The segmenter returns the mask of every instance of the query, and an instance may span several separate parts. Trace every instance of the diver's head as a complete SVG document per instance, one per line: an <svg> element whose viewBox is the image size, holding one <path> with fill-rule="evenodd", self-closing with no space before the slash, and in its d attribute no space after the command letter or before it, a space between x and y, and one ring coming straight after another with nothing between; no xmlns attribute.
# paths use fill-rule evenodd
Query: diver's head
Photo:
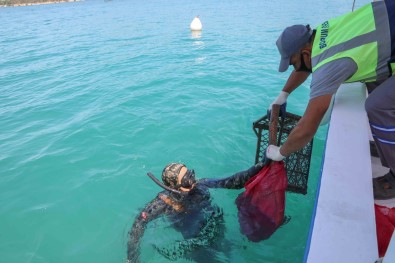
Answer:
<svg viewBox="0 0 395 263"><path fill-rule="evenodd" d="M164 184L165 185L171 188L183 191L189 191L193 186L196 183L195 174L194 170L189 170L184 164L178 163L170 163L163 169L162 174L162 180Z"/></svg>

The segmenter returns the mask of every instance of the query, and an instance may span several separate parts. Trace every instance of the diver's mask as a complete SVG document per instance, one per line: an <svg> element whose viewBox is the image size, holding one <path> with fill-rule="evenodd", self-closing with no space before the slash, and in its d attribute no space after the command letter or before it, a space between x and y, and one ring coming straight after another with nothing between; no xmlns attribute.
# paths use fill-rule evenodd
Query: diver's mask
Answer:
<svg viewBox="0 0 395 263"><path fill-rule="evenodd" d="M175 186L176 189L179 189L181 187L186 188L190 188L196 183L195 174L194 170L190 170L188 169L184 175L181 180L181 183Z"/></svg>
<svg viewBox="0 0 395 263"><path fill-rule="evenodd" d="M177 190L165 185L161 182L150 172L147 173L147 174L156 184L162 188L171 192L175 194L183 196L181 195L185 194L184 192Z"/></svg>
<svg viewBox="0 0 395 263"><path fill-rule="evenodd" d="M187 166L183 164L177 163L171 163L165 167L162 173L162 179L163 183L158 180L151 172L147 174L154 182L164 189L174 193L182 195L188 193L185 191L181 191L179 190L181 187L191 189L196 182L195 174L194 170L187 170L183 176L180 183L177 183L179 174L182 168Z"/></svg>

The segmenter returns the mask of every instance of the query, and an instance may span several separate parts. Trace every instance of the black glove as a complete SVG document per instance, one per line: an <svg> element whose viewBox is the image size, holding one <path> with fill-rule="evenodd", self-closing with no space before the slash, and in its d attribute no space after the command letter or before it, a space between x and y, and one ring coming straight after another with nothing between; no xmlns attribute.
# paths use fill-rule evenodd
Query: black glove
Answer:
<svg viewBox="0 0 395 263"><path fill-rule="evenodd" d="M264 166L268 165L270 164L272 160L268 158L267 158L266 154L267 148L265 148L262 158L261 162L263 165Z"/></svg>

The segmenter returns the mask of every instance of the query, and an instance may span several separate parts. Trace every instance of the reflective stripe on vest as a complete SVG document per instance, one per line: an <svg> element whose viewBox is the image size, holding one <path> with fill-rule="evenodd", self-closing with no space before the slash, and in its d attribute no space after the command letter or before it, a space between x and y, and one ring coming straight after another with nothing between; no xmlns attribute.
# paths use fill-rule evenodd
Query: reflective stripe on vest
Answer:
<svg viewBox="0 0 395 263"><path fill-rule="evenodd" d="M367 82L390 76L390 72L388 62L391 55L391 43L387 9L384 2L374 2L363 7L353 12L327 21L320 25L317 29L312 51L312 58L313 72L323 65L331 61L341 58L348 57L354 60L358 67L357 72L345 82L354 82L358 81Z"/></svg>

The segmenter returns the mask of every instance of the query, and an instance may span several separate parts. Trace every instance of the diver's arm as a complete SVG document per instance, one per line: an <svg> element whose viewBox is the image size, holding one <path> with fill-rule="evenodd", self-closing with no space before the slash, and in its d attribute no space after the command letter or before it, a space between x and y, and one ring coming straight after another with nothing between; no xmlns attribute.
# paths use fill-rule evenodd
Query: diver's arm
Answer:
<svg viewBox="0 0 395 263"><path fill-rule="evenodd" d="M255 175L262 169L263 165L261 162L260 162L255 165L244 171L239 172L229 177L228 177L221 179L202 179L197 182L202 183L206 185L207 187L212 188L222 188L235 189L239 189L243 188L245 184L251 177Z"/></svg>
<svg viewBox="0 0 395 263"><path fill-rule="evenodd" d="M145 228L148 222L156 218L162 214L165 213L167 205L161 199L159 194L156 198L146 205L146 206L136 218L132 227L129 233L130 238L127 245L127 263L133 263L140 262L139 258L140 250L140 240L144 234Z"/></svg>
<svg viewBox="0 0 395 263"><path fill-rule="evenodd" d="M223 233L223 213L222 209L216 207L205 220L205 222L203 223L199 233L196 237L187 239L170 244L164 247L156 247L156 250L161 254L167 258L173 261L185 256L186 254L195 250L201 247L206 247L211 245L216 238L220 237Z"/></svg>

